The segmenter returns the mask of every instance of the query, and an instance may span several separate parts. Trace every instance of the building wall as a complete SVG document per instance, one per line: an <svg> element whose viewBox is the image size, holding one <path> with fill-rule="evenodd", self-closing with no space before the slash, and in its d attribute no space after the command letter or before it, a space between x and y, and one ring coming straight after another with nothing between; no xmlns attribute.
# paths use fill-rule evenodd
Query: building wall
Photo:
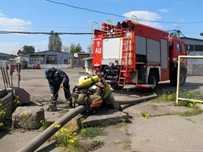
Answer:
<svg viewBox="0 0 203 152"><path fill-rule="evenodd" d="M72 54L63 52L48 51L44 51L42 52L38 52L31 54L30 55L30 60L29 64L36 64L34 63L41 64L56 64L54 65L61 64L69 64L70 62L70 58L74 57L73 56Z"/></svg>
<svg viewBox="0 0 203 152"><path fill-rule="evenodd" d="M195 56L203 56L203 40L199 39L187 38L181 38L181 40L183 40L185 42L186 46L190 46L190 49L188 55ZM188 59L188 63L189 67L191 65L203 65L203 59Z"/></svg>

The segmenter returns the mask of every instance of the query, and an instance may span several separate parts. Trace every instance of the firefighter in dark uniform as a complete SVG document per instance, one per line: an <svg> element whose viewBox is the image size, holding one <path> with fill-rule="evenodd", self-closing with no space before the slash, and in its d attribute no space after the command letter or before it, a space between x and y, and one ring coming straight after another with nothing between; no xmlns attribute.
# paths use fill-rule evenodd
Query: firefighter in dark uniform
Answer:
<svg viewBox="0 0 203 152"><path fill-rule="evenodd" d="M69 105L71 109L72 107L71 95L70 91L69 78L67 74L63 71L59 69L55 68L50 68L45 70L45 77L47 78L49 85L51 94L51 98L53 103L51 103L51 108L53 109L49 111L53 111L56 110L56 101L58 98L58 93L60 88L63 88L64 92L65 98L67 101L70 101L70 103Z"/></svg>

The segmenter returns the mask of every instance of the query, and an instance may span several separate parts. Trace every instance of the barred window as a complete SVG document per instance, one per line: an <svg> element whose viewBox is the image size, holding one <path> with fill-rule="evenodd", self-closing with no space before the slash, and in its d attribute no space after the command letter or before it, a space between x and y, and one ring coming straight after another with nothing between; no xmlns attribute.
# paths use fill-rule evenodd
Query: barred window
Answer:
<svg viewBox="0 0 203 152"><path fill-rule="evenodd" d="M203 45L195 45L195 51L203 51Z"/></svg>

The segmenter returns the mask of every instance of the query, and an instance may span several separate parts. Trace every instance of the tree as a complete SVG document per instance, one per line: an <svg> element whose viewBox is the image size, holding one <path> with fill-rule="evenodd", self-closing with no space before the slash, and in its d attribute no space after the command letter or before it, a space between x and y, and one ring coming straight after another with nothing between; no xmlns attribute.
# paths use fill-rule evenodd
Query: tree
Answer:
<svg viewBox="0 0 203 152"><path fill-rule="evenodd" d="M24 45L22 50L23 54L30 54L35 52L35 50L34 46L32 46Z"/></svg>
<svg viewBox="0 0 203 152"><path fill-rule="evenodd" d="M68 46L62 46L62 51L65 52L70 53L69 48Z"/></svg>
<svg viewBox="0 0 203 152"><path fill-rule="evenodd" d="M76 45L73 43L71 43L70 48L70 53L74 54L75 53L82 53L82 51L83 53L82 48L79 43Z"/></svg>
<svg viewBox="0 0 203 152"><path fill-rule="evenodd" d="M54 33L54 31L51 31L51 33L49 37L48 51L49 50L61 52L62 48L62 42L59 36L58 37L58 33Z"/></svg>
<svg viewBox="0 0 203 152"><path fill-rule="evenodd" d="M87 50L88 52L86 53L92 54L92 46L90 45L87 46Z"/></svg>

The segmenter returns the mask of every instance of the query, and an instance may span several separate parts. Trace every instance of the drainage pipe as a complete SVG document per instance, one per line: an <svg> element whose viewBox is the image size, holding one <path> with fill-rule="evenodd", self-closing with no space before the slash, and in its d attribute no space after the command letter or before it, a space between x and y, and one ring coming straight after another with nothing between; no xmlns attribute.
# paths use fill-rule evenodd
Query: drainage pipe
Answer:
<svg viewBox="0 0 203 152"><path fill-rule="evenodd" d="M124 99L123 101L121 97L121 100L116 99L116 103L117 101L120 105L131 104L139 103L140 102L149 100L155 98L159 97L158 96L157 94L152 94L154 95L145 96L132 99L124 101Z"/></svg>
<svg viewBox="0 0 203 152"><path fill-rule="evenodd" d="M19 150L16 152L29 152L34 151L39 147L56 132L69 121L76 116L81 113L85 111L86 109L86 107L81 105L70 111L50 126L44 131L30 142L25 146L23 147ZM60 125L60 128L54 126L59 125Z"/></svg>

